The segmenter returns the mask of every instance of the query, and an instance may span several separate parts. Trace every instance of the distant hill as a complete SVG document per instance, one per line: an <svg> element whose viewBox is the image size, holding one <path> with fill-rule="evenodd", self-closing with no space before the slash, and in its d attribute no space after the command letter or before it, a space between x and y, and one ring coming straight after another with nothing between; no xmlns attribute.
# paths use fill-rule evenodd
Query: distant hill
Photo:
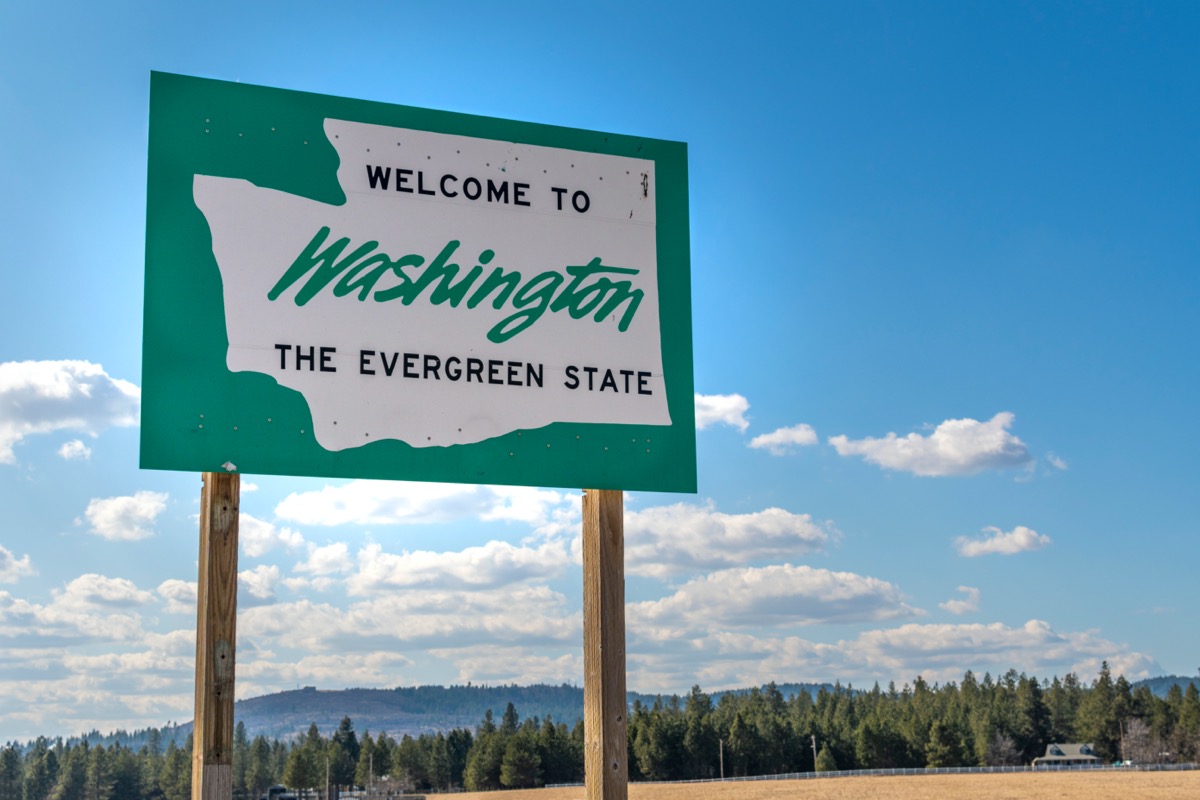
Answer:
<svg viewBox="0 0 1200 800"><path fill-rule="evenodd" d="M394 737L449 730L456 727L475 728L490 708L498 722L508 703L512 703L522 718L551 716L554 720L572 726L583 717L583 688L567 684L559 685L536 684L528 686L428 686L373 689L321 690L308 687L237 701L234 711L235 719L244 723L249 736L261 735L286 740L303 733L314 722L323 735L330 735L344 717L349 715L357 732L369 731L374 734L384 731ZM820 688L833 686L818 684L785 684L777 687L786 698L805 689L815 695ZM629 702L654 703L656 695L629 692ZM180 742L191 731L190 723L179 727ZM724 692L714 692L712 696L715 702ZM750 689L738 689L733 692L746 692Z"/></svg>
<svg viewBox="0 0 1200 800"><path fill-rule="evenodd" d="M1195 684L1200 691L1200 677L1164 676L1136 681L1131 684L1135 689L1141 686L1147 686L1154 695L1165 699L1171 687L1178 684L1182 690L1186 691L1188 684Z"/></svg>
<svg viewBox="0 0 1200 800"><path fill-rule="evenodd" d="M304 732L314 722L323 735L330 735L343 717L350 716L356 731L386 732L395 737L447 730L457 727L475 728L489 708L498 721L510 701L522 716L548 716L572 726L582 715L582 689L568 685L542 685L527 686L427 686L378 689L320 690L310 687L237 701L234 711L235 719L245 723L249 736L262 734L270 738L286 739Z"/></svg>

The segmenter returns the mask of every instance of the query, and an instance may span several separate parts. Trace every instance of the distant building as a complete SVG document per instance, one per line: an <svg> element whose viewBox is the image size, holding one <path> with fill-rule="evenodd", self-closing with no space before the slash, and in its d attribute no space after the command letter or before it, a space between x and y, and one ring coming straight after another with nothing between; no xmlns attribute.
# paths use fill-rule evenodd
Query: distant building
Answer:
<svg viewBox="0 0 1200 800"><path fill-rule="evenodd" d="M1045 755L1034 759L1033 768L1044 767L1072 766L1087 765L1098 765L1101 761L1095 754L1091 744L1081 743L1052 743L1047 746Z"/></svg>

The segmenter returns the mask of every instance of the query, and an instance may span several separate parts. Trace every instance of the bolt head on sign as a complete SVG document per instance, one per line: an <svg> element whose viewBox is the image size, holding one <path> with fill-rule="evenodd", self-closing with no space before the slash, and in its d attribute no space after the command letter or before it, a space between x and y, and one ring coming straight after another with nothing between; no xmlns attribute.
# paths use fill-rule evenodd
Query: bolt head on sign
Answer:
<svg viewBox="0 0 1200 800"><path fill-rule="evenodd" d="M151 88L141 462L147 468L214 471L692 492L696 483L690 304L686 147L681 143L481 117L156 73Z"/></svg>

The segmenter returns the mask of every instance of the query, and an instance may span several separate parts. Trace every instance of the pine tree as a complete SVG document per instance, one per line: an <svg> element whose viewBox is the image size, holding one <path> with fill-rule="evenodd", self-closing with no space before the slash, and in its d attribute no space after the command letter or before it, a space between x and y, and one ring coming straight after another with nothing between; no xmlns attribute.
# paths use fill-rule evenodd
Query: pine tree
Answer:
<svg viewBox="0 0 1200 800"><path fill-rule="evenodd" d="M232 774L234 792L247 792L247 775L250 745L244 722L239 720L235 726L232 751Z"/></svg>
<svg viewBox="0 0 1200 800"><path fill-rule="evenodd" d="M1050 716L1045 704L1041 689L1036 679L1021 675L1016 691L1015 704L1016 717L1013 733L1023 763L1029 763L1044 752L1050 729Z"/></svg>
<svg viewBox="0 0 1200 800"><path fill-rule="evenodd" d="M374 768L376 776L392 775L393 756L397 745L386 733L380 733L375 741L374 750Z"/></svg>
<svg viewBox="0 0 1200 800"><path fill-rule="evenodd" d="M346 716L341 721L338 728L334 733L329 743L327 750L329 761L330 782L334 785L341 786L348 786L354 783L356 766L360 753L360 746L350 718Z"/></svg>
<svg viewBox="0 0 1200 800"><path fill-rule="evenodd" d="M939 719L934 721L930 729L929 740L925 750L927 767L933 768L958 766L961 762L961 753L959 749L959 741L952 726Z"/></svg>
<svg viewBox="0 0 1200 800"><path fill-rule="evenodd" d="M0 800L22 800L22 771L21 756L13 746L9 745L0 751Z"/></svg>
<svg viewBox="0 0 1200 800"><path fill-rule="evenodd" d="M535 737L522 730L507 740L501 762L499 777L500 784L506 788L532 788L540 784L541 774L541 762Z"/></svg>
<svg viewBox="0 0 1200 800"><path fill-rule="evenodd" d="M87 760L83 790L81 794L82 800L112 800L114 781L109 753L100 745L89 750Z"/></svg>
<svg viewBox="0 0 1200 800"><path fill-rule="evenodd" d="M320 735L316 724L312 723L303 738L288 754L283 773L285 785L295 788L324 788L326 769L326 742Z"/></svg>
<svg viewBox="0 0 1200 800"><path fill-rule="evenodd" d="M486 791L500 788L500 770L505 750L506 743L497 730L478 736L468 755L464 775L464 786L469 791Z"/></svg>
<svg viewBox="0 0 1200 800"><path fill-rule="evenodd" d="M375 770L375 742L367 730L361 738L359 756L355 771L355 784L361 786L370 788L377 774Z"/></svg>
<svg viewBox="0 0 1200 800"><path fill-rule="evenodd" d="M66 749L60 762L57 778L49 796L50 800L79 800L82 796L87 774L89 748L85 739L82 744Z"/></svg>
<svg viewBox="0 0 1200 800"><path fill-rule="evenodd" d="M251 798L258 798L271 785L275 783L276 775L273 763L271 746L263 735L259 735L250 743L245 779L246 790Z"/></svg>
<svg viewBox="0 0 1200 800"><path fill-rule="evenodd" d="M24 777L22 783L23 800L47 800L57 780L58 766L58 755L49 748L47 740L40 736L36 741L33 750L26 756Z"/></svg>
<svg viewBox="0 0 1200 800"><path fill-rule="evenodd" d="M815 771L820 772L831 772L838 771L838 765L833 755L827 745L822 745L815 760Z"/></svg>
<svg viewBox="0 0 1200 800"><path fill-rule="evenodd" d="M1092 744L1097 756L1104 761L1114 761L1119 756L1120 727L1117 713L1116 692L1107 661L1103 661L1099 676L1088 693L1083 696L1079 708L1076 723L1077 730L1082 740Z"/></svg>
<svg viewBox="0 0 1200 800"><path fill-rule="evenodd" d="M166 800L191 800L191 782L193 739L190 734L182 748L176 746L173 740L168 745L164 754L158 785Z"/></svg>
<svg viewBox="0 0 1200 800"><path fill-rule="evenodd" d="M509 702L503 715L500 727L500 732L504 735L512 735L516 733L519 725L519 717L513 703Z"/></svg>
<svg viewBox="0 0 1200 800"><path fill-rule="evenodd" d="M474 738L468 729L454 729L447 735L447 749L450 761L450 779L451 785L460 787L464 785L464 776L468 755L474 742Z"/></svg>
<svg viewBox="0 0 1200 800"><path fill-rule="evenodd" d="M398 772L416 791L428 791L431 787L428 759L419 741L406 734L401 740L395 752L393 759L393 773Z"/></svg>
<svg viewBox="0 0 1200 800"><path fill-rule="evenodd" d="M126 798L143 798L143 766L139 757L131 748L117 745L111 749L112 797L118 800Z"/></svg>

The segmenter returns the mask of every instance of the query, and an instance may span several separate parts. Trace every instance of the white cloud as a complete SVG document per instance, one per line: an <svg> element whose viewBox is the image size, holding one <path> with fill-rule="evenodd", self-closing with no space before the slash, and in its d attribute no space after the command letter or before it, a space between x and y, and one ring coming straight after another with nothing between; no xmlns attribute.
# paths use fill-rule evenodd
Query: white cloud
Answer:
<svg viewBox="0 0 1200 800"><path fill-rule="evenodd" d="M328 576L309 577L292 577L284 578L281 582L284 587L294 592L299 592L310 590L323 593L328 592L339 585L339 580Z"/></svg>
<svg viewBox="0 0 1200 800"><path fill-rule="evenodd" d="M144 634L139 640L105 647L106 652L80 651L54 647L14 650L6 645L0 660L0 672L11 675L14 668L21 677L0 681L0 724L17 739L28 739L47 731L128 730L190 718L193 709L194 633L188 629L161 634Z"/></svg>
<svg viewBox="0 0 1200 800"><path fill-rule="evenodd" d="M144 539L154 535L153 524L157 517L166 507L167 494L140 490L132 496L122 496L103 499L92 499L84 512L91 527L90 532L112 541L121 540L127 541Z"/></svg>
<svg viewBox="0 0 1200 800"><path fill-rule="evenodd" d="M749 447L757 449L766 449L772 454L778 456L787 455L799 447L811 446L818 444L818 438L814 429L807 424L802 423L797 425L778 429L770 433L758 435L751 440Z"/></svg>
<svg viewBox="0 0 1200 800"><path fill-rule="evenodd" d="M249 481L243 480L239 482L239 491L242 493L247 493L259 491L259 485Z"/></svg>
<svg viewBox="0 0 1200 800"><path fill-rule="evenodd" d="M1000 623L982 624L932 625L907 624L894 629L865 632L847 650L852 657L864 663L914 668L936 676L960 674L974 663L989 662L1040 674L1077 669L1095 659L1095 663L1110 655L1115 659L1121 656L1131 665L1141 660L1143 670L1152 661L1141 654L1130 654L1126 648L1100 638L1092 631L1077 633L1059 633L1043 620L1029 620L1021 627L1010 627Z"/></svg>
<svg viewBox="0 0 1200 800"><path fill-rule="evenodd" d="M26 554L19 559L9 550L0 544L0 583L15 583L22 577L35 575L36 571L33 566L30 556Z"/></svg>
<svg viewBox="0 0 1200 800"><path fill-rule="evenodd" d="M259 565L252 569L239 572L238 576L239 586L244 587L252 597L265 600L274 598L275 586L281 581L281 572L277 566Z"/></svg>
<svg viewBox="0 0 1200 800"><path fill-rule="evenodd" d="M905 683L920 675L930 682L960 681L966 671L1002 673L1011 668L1044 678L1074 672L1085 679L1096 674L1103 659L1132 680L1162 674L1162 668L1149 656L1100 637L1095 631L1059 632L1043 621L1033 620L1015 628L1002 624L905 624L898 627L865 631L852 639L826 643L793 636L757 636L752 633L719 630L692 637L654 643L640 642L629 658L629 685L643 691L677 691L679 686L697 682L708 690L758 685L785 675L796 681L825 681L834 676L860 687L875 681Z"/></svg>
<svg viewBox="0 0 1200 800"><path fill-rule="evenodd" d="M571 502L570 496L560 492L524 487L517 487L409 482L355 480L342 485L328 486L316 491L290 494L275 509L276 517L301 524L327 526L350 524L366 525L419 524L443 523L463 519L478 518L487 521L515 521L539 525L551 519L556 508Z"/></svg>
<svg viewBox="0 0 1200 800"><path fill-rule="evenodd" d="M280 546L293 550L303 546L305 541L301 534L289 528L281 528L243 512L239 520L239 540L243 553L250 557L259 557Z"/></svg>
<svg viewBox="0 0 1200 800"><path fill-rule="evenodd" d="M788 627L819 624L876 621L917 615L922 612L906 604L897 586L879 579L850 573L783 564L765 567L724 570L692 580L680 587L674 594L658 600L628 604L629 627L650 638L689 636L696 631L708 631L715 628Z"/></svg>
<svg viewBox="0 0 1200 800"><path fill-rule="evenodd" d="M27 361L0 363L0 463L15 463L14 447L28 436L62 430L70 430L95 435L108 427L137 425L139 416L140 390L135 384L108 376L101 366L85 361Z"/></svg>
<svg viewBox="0 0 1200 800"><path fill-rule="evenodd" d="M471 647L454 650L435 650L430 654L452 661L459 671L456 680L460 683L472 682L493 685L510 683L529 684L539 683L557 685L579 681L583 675L583 658L581 653L565 653L557 656L529 652L528 648L489 645L480 647Z"/></svg>
<svg viewBox="0 0 1200 800"><path fill-rule="evenodd" d="M1068 470L1068 465L1066 461L1053 452L1048 452L1045 457L1050 466L1057 470L1064 471Z"/></svg>
<svg viewBox="0 0 1200 800"><path fill-rule="evenodd" d="M412 661L400 654L385 652L366 653L328 653L304 656L294 661L249 658L240 660L237 666L237 699L244 699L298 684L345 687L356 686L395 686L404 682L400 669L411 666Z"/></svg>
<svg viewBox="0 0 1200 800"><path fill-rule="evenodd" d="M687 572L739 565L766 558L793 558L823 548L837 532L830 525L814 523L808 514L796 514L777 508L743 514L728 514L715 511L713 505L699 506L682 503L626 512L624 528L627 568L630 573L658 577Z"/></svg>
<svg viewBox="0 0 1200 800"><path fill-rule="evenodd" d="M56 591L54 605L62 608L79 609L110 608L129 608L148 604L153 601L153 596L150 592L140 589L130 580L123 578L112 578L94 573L86 573L69 582L63 590Z"/></svg>
<svg viewBox="0 0 1200 800"><path fill-rule="evenodd" d="M976 474L984 470L1027 466L1032 458L1025 444L1007 431L1015 419L1011 412L1001 412L985 423L970 419L945 420L927 437L913 432L902 438L891 432L883 438L848 439L845 435L830 437L829 442L841 456L860 455L867 461L887 469L910 472L920 476L955 476Z"/></svg>
<svg viewBox="0 0 1200 800"><path fill-rule="evenodd" d="M89 460L92 454L92 450L85 443L78 439L66 442L62 445L57 452L59 456L65 460Z"/></svg>
<svg viewBox="0 0 1200 800"><path fill-rule="evenodd" d="M197 582L190 582L177 579L169 579L162 582L155 591L166 601L165 611L168 613L194 615L196 611L198 588Z"/></svg>
<svg viewBox="0 0 1200 800"><path fill-rule="evenodd" d="M573 561L565 543L560 540L543 543L539 547L519 546L500 541L491 541L484 545L459 551L443 552L418 551L399 554L384 553L379 544L370 544L360 549L357 556L358 571L347 580L350 595L363 595L398 588L427 587L449 588L498 587L536 578L556 577Z"/></svg>
<svg viewBox="0 0 1200 800"><path fill-rule="evenodd" d="M1035 531L1024 526L1017 526L1011 531L1006 533L995 527L988 527L983 529L987 535L981 539L973 539L963 536L957 538L954 543L957 551L963 557L974 557L996 554L1008 555L1039 550L1049 545L1051 541L1049 536L1039 534Z"/></svg>
<svg viewBox="0 0 1200 800"><path fill-rule="evenodd" d="M939 604L939 607L953 614L958 615L977 612L979 608L979 602L981 594L978 588L966 586L959 586L958 591L966 597L951 599Z"/></svg>
<svg viewBox="0 0 1200 800"><path fill-rule="evenodd" d="M720 395L703 395L696 393L694 396L696 424L697 429L701 430L712 425L723 424L736 428L744 433L750 424L744 415L750 406L748 400L740 394Z"/></svg>
<svg viewBox="0 0 1200 800"><path fill-rule="evenodd" d="M153 602L154 594L137 588L133 581L90 573L75 578L60 589L52 590L52 600L44 605L18 598L6 592L0 592L0 637L9 651L23 647L62 646L86 642L126 643L141 640L145 635L139 609Z"/></svg>
<svg viewBox="0 0 1200 800"><path fill-rule="evenodd" d="M244 636L255 646L270 648L280 641L312 653L376 652L400 645L435 648L459 648L495 644L531 646L545 643L575 646L582 630L581 613L568 611L566 597L542 585L519 585L496 589L449 591L433 589L399 590L352 604L346 609L305 599L250 608L239 616L239 640Z"/></svg>
<svg viewBox="0 0 1200 800"><path fill-rule="evenodd" d="M324 546L308 545L308 559L296 565L295 571L320 576L349 573L353 570L354 565L349 555L349 549L347 544L343 542L337 542Z"/></svg>

